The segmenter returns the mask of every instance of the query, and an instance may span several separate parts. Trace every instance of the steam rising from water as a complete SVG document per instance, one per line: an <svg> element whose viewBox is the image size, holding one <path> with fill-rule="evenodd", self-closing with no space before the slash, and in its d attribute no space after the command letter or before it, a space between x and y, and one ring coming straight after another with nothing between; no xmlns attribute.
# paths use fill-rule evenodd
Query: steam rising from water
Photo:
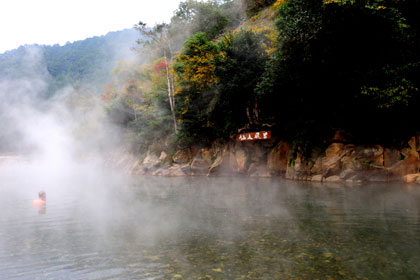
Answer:
<svg viewBox="0 0 420 280"><path fill-rule="evenodd" d="M22 71L22 76L17 77L12 73L6 77L0 77L0 177L16 178L7 182L16 181L16 192L24 191L18 186L31 186L30 190L34 197L40 189L47 191L47 197L81 185L82 177L85 181L104 177L103 164L107 149L112 147L118 140L115 135L120 135L118 129L106 123L103 110L98 100L100 93L92 93L88 95L84 95L71 86L66 86L54 94L52 98L46 98L45 93L52 78L49 76L41 49L33 46L27 47L22 60L17 62L24 67Z"/></svg>
<svg viewBox="0 0 420 280"><path fill-rule="evenodd" d="M420 277L418 266L420 245L419 232L420 210L419 189L398 189L398 186L360 188L305 185L278 180L217 178L187 179L135 178L135 182L123 175L105 170L103 156L108 148L113 148L112 137L120 134L116 128L102 122L100 108L88 103L86 107L72 106L75 89L66 86L51 99L44 99L43 95L49 80L41 54L35 49L29 49L24 64L40 70L36 72L27 71L26 77L0 79L0 155L0 180L0 278L41 279L98 279L103 278L126 279L170 279L175 278L209 279L208 275L214 278L236 279L244 276L253 279L271 279L306 278L313 273L319 273L313 278L324 278L328 275L343 279L342 272L351 279L374 278L377 266L385 269L385 278L405 272L408 280ZM30 203L41 189L47 192L47 213L40 216Z"/></svg>

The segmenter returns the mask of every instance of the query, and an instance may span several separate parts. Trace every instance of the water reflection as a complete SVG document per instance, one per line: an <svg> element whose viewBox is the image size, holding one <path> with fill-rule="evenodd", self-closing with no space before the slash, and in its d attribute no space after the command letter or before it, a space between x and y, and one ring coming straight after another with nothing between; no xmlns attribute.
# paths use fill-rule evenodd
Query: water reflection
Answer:
<svg viewBox="0 0 420 280"><path fill-rule="evenodd" d="M0 202L5 210L0 213L0 279L55 279L59 278L74 279L363 279L418 279L420 275L420 208L420 188L391 184L383 185L344 186L300 183L271 179L205 178L136 178L130 183L102 179L98 182L81 180L77 187L49 190L49 209L47 215L37 215L29 210L31 189L24 185L11 188L4 181L0 188Z"/></svg>
<svg viewBox="0 0 420 280"><path fill-rule="evenodd" d="M34 208L36 208L38 212L38 214L43 215L47 214L46 213L46 205L42 205L38 206L34 206Z"/></svg>

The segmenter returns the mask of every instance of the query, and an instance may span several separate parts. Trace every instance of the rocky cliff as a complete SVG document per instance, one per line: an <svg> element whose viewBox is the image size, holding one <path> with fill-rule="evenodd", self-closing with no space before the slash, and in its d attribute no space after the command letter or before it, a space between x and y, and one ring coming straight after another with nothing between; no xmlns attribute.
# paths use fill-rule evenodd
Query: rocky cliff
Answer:
<svg viewBox="0 0 420 280"><path fill-rule="evenodd" d="M399 148L385 147L380 145L366 146L347 143L338 139L330 143L326 149L315 149L309 158L304 158L298 154L297 158L292 158L292 144L276 139L257 142L238 142L234 141L222 144L216 144L207 148L177 150L172 156L162 151L159 155L150 152L141 157L120 151L110 155L109 162L115 167L124 169L127 173L141 175L168 176L241 176L262 177L283 176L287 179L320 182L359 182L370 181L374 182L401 181L420 183L419 167L420 135L409 139L406 147Z"/></svg>

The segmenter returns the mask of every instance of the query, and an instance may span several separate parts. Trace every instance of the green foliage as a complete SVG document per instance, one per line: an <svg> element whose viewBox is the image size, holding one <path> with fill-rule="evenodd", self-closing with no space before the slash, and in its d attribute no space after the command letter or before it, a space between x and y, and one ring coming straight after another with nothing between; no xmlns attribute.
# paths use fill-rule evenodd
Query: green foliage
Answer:
<svg viewBox="0 0 420 280"><path fill-rule="evenodd" d="M194 88L197 92L207 88L216 81L216 77L214 73L215 67L216 67L215 62L219 53L218 45L212 42L208 41L206 34L202 32L194 34L190 39L188 39L185 43L183 51L176 59L174 69L180 78L182 85Z"/></svg>
<svg viewBox="0 0 420 280"><path fill-rule="evenodd" d="M251 31L240 31L237 35L230 34L224 37L217 45L206 40L205 34L201 33L196 34L186 42L182 53L177 61L175 69L184 89L177 95L178 105L182 123L183 137L205 142L220 138L227 138L234 135L239 129L250 123L254 125L258 125L258 101L254 89L264 71L266 56L261 44L261 39Z"/></svg>
<svg viewBox="0 0 420 280"><path fill-rule="evenodd" d="M23 46L0 55L0 77L11 79L16 79L24 77L30 77L36 74L42 74L41 78L48 82L48 88L45 94L48 97L54 95L57 90L65 86L70 85L74 86L87 85L98 91L102 90L103 86L111 79L110 72L115 66L116 61L124 59L131 58L130 47L135 39L136 34L134 30L122 30L124 31L111 32L104 36L90 38L61 46L57 45L49 46ZM121 53L115 53L115 49L121 50Z"/></svg>
<svg viewBox="0 0 420 280"><path fill-rule="evenodd" d="M378 108L383 109L381 108L404 107L409 106L416 95L418 94L419 90L414 84L414 79L407 78L406 74L415 72L419 75L420 63L406 65L402 68L390 69L385 69L382 74L379 82L378 80L379 85L373 86L362 86L361 94L369 96L376 103Z"/></svg>
<svg viewBox="0 0 420 280"><path fill-rule="evenodd" d="M233 28L237 26L241 19L240 7L237 0L220 1L210 0L206 1L186 0L188 1L181 2L179 6L171 20L171 32L173 36L178 36L180 39L181 47L185 40L192 35L199 32L205 33L208 40L212 40L221 34L227 28Z"/></svg>
<svg viewBox="0 0 420 280"><path fill-rule="evenodd" d="M248 16L250 16L254 15L259 11L268 6L272 5L275 1L276 0L241 0L243 6L246 11Z"/></svg>
<svg viewBox="0 0 420 280"><path fill-rule="evenodd" d="M197 140L201 138L207 139L207 135L210 135L212 129L208 119L209 110L208 106L216 95L212 85L216 82L217 78L214 72L217 60L222 59L223 55L218 45L212 42L208 41L205 33L196 33L186 42L182 52L177 58L174 65L174 69L177 75L179 82L182 87L176 96L176 100L178 115L182 121L181 134L182 141L190 141L186 138Z"/></svg>
<svg viewBox="0 0 420 280"><path fill-rule="evenodd" d="M376 143L407 136L416 126L411 120L414 116L413 108L418 104L418 55L411 52L418 46L416 36L418 28L408 24L403 7L406 2L397 3L381 1L376 3L360 3L328 1L328 4L315 0L293 0L280 5L278 11L277 26L279 34L279 49L268 63L263 81L256 87L261 99L262 119L273 123L279 134L302 143L322 144L334 130L340 128L351 132L355 138ZM404 125L392 127L389 123L404 122Z"/></svg>
<svg viewBox="0 0 420 280"><path fill-rule="evenodd" d="M233 136L242 128L246 126L252 126L255 128L259 126L259 122L258 105L259 101L254 90L264 72L264 67L267 57L262 46L263 38L250 31L243 30L235 35L227 36L222 44L225 55L223 61L220 61L216 70L216 75L218 79L216 88L218 93L215 103L214 110L211 115L211 121L219 129L217 134L224 137Z"/></svg>
<svg viewBox="0 0 420 280"><path fill-rule="evenodd" d="M108 85L104 94L103 98L107 106L107 111L109 119L115 123L126 128L126 141L131 149L135 152L145 152L151 147L157 152L168 149L173 143L173 122L168 98L166 74L165 67L162 67L162 60L159 59L149 64L138 65L134 64L120 64L118 68L114 71L116 82L113 84Z"/></svg>
<svg viewBox="0 0 420 280"><path fill-rule="evenodd" d="M110 118L127 128L127 136L134 150L143 151L152 148L157 151L168 148L175 143L179 145L209 144L216 140L232 139L239 131L258 130L270 125L273 134L294 142L294 152L309 156L313 147L324 145L337 129L342 129L355 138L374 143L401 139L417 130L417 108L420 104L419 87L420 67L420 21L416 12L420 9L420 4L414 0L399 1L377 0L370 1L302 0L277 1L270 11L277 9L275 31L269 30L263 36L261 25L253 31L239 30L225 32L230 28L235 28L243 18L238 8L242 4L251 16L276 1L224 0L203 1L188 0L181 3L170 23L148 28L142 23L136 26L144 37L140 41L149 55L147 63L120 63L114 73L115 84L109 86L104 94ZM99 58L105 54L85 52L69 71L62 64L48 61L49 71L57 82L78 81L90 73L89 62L96 68L104 69ZM79 75L67 75L73 71ZM174 133L173 126L180 128ZM36 64L31 69L38 69Z"/></svg>

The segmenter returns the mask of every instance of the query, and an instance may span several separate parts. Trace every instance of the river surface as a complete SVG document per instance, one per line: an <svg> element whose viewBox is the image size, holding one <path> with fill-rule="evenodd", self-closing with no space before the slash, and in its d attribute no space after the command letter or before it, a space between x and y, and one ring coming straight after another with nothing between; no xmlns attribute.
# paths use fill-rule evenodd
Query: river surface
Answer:
<svg viewBox="0 0 420 280"><path fill-rule="evenodd" d="M9 172L0 175L0 279L420 279L420 187L416 185L390 184L353 185L334 185L291 182L278 179L202 178L100 178L86 175L82 180L73 174L64 178L55 178L55 186L48 181L37 181L30 177ZM41 187L47 192L47 205L45 209L33 208L32 203Z"/></svg>

